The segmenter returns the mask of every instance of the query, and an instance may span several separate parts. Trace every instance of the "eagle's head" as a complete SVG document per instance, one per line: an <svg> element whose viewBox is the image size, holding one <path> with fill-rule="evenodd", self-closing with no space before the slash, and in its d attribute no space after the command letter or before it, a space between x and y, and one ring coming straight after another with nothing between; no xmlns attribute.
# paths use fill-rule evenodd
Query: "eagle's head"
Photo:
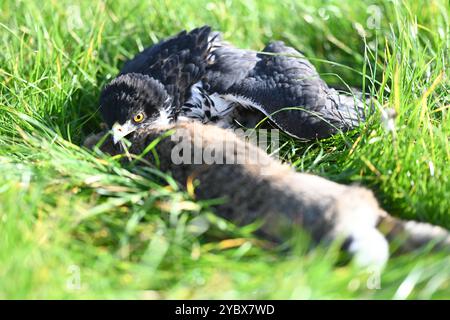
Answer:
<svg viewBox="0 0 450 320"><path fill-rule="evenodd" d="M112 130L114 143L131 134L139 128L150 126L156 123L167 124L171 122L174 116L171 106L171 99L164 87L159 81L147 75L135 73L129 73L121 75L106 85L101 94L100 101L100 110L104 120Z"/></svg>

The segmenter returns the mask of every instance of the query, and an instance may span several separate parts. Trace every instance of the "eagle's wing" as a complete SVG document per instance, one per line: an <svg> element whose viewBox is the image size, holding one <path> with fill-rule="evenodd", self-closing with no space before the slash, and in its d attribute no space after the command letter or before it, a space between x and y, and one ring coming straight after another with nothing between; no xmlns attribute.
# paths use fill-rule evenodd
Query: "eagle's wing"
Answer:
<svg viewBox="0 0 450 320"><path fill-rule="evenodd" d="M159 80L164 86L166 90L173 99L172 105L179 108L188 98L190 94L190 87L201 79L204 74L208 61L208 57L214 38L214 34L209 26L204 26L188 32L182 31L178 35L162 41L146 49L125 64L120 73L120 74L133 73L139 73L148 75L155 79Z"/></svg>
<svg viewBox="0 0 450 320"><path fill-rule="evenodd" d="M364 103L359 99L347 95L343 95L328 87L326 83L322 80L312 64L299 52L281 42L272 42L262 52L258 53L234 48L225 44L213 51L214 64L208 68L206 77L211 90L223 94L227 94L227 98L237 97L237 102L248 103L247 106L255 108L267 115L281 129L291 135L300 138L321 138L329 136L340 130L346 130L356 127L364 118Z"/></svg>

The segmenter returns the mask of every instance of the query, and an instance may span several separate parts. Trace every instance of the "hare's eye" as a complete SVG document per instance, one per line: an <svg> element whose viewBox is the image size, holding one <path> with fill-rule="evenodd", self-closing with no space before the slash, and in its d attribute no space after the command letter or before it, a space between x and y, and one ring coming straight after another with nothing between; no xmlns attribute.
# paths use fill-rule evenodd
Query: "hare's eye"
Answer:
<svg viewBox="0 0 450 320"><path fill-rule="evenodd" d="M139 113L135 115L133 119L136 123L139 123L143 121L144 119L144 115L143 113Z"/></svg>

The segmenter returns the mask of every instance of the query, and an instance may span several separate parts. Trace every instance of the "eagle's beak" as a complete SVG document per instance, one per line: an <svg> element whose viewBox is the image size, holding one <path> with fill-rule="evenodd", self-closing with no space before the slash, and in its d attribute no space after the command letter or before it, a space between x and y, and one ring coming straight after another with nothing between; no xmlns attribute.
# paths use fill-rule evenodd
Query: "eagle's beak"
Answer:
<svg viewBox="0 0 450 320"><path fill-rule="evenodd" d="M129 119L127 122L126 122L122 125L116 122L112 127L113 139L114 145L118 142L123 138L129 134L136 130L136 128L134 124L133 125Z"/></svg>

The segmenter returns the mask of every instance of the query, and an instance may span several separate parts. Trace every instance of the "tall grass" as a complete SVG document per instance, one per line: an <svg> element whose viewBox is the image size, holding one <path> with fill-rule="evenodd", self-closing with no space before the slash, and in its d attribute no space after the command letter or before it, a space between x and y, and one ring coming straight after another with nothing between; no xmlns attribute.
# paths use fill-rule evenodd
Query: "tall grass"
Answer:
<svg viewBox="0 0 450 320"><path fill-rule="evenodd" d="M450 298L450 260L442 254L423 252L393 258L381 276L379 290L376 275L340 263L335 249L318 247L312 250L301 240L288 251L253 237L254 225L239 228L215 216L210 209L212 202L199 202L182 192L167 173L123 167L116 160L100 154L92 154L79 147L86 136L100 128L97 100L101 87L117 73L124 61L146 46L181 30L207 24L223 32L225 38L237 45L261 50L269 39L281 39L303 51L329 83L344 88L348 86L360 88L374 98L376 111L358 131L319 142L305 143L287 140L283 148L283 156L300 170L312 172L343 183L357 183L370 187L388 211L398 216L432 222L450 228L450 154L448 139L450 133L448 64L449 58L449 3L445 1L290 1L281 4L276 0L215 2L211 1L36 1L3 0L0 11L0 298L373 298ZM381 115L389 107L397 113L392 131L384 126Z"/></svg>

